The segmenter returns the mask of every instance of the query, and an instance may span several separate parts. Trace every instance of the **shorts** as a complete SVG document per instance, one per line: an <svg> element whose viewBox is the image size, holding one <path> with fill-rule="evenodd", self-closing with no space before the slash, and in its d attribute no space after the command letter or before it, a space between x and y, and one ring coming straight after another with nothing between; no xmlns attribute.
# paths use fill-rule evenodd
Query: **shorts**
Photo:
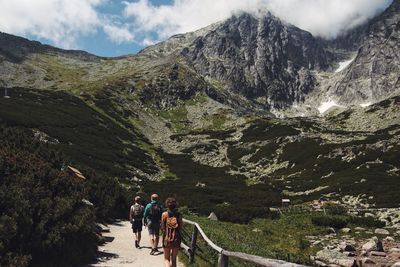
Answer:
<svg viewBox="0 0 400 267"><path fill-rule="evenodd" d="M143 232L142 231L142 227L143 225L142 220L136 220L138 221L133 221L132 226L133 233Z"/></svg>
<svg viewBox="0 0 400 267"><path fill-rule="evenodd" d="M158 236L160 235L160 224L156 225L150 224L148 224L148 229L149 235L153 235Z"/></svg>

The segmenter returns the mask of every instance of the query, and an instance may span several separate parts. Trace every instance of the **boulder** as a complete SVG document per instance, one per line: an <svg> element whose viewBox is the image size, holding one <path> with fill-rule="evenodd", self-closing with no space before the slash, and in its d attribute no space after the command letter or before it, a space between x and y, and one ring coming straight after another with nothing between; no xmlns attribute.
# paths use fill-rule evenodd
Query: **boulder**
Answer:
<svg viewBox="0 0 400 267"><path fill-rule="evenodd" d="M391 253L400 253L400 248L392 248L388 251Z"/></svg>
<svg viewBox="0 0 400 267"><path fill-rule="evenodd" d="M376 250L377 246L376 243L377 241L373 239L370 239L368 242L362 245L362 250L363 250L367 252L371 251Z"/></svg>
<svg viewBox="0 0 400 267"><path fill-rule="evenodd" d="M110 232L110 228L106 226L105 225L100 223L96 223L96 230L99 232Z"/></svg>
<svg viewBox="0 0 400 267"><path fill-rule="evenodd" d="M395 262L397 263L395 263L390 267L400 267L400 262Z"/></svg>
<svg viewBox="0 0 400 267"><path fill-rule="evenodd" d="M384 252L377 251L373 251L369 254L372 256L385 257L386 257L386 253Z"/></svg>
<svg viewBox="0 0 400 267"><path fill-rule="evenodd" d="M371 213L365 213L364 216L367 217L375 217L375 215Z"/></svg>
<svg viewBox="0 0 400 267"><path fill-rule="evenodd" d="M382 228L378 228L377 229L376 228L374 232L375 234L384 235L388 235L391 233L387 230Z"/></svg>
<svg viewBox="0 0 400 267"><path fill-rule="evenodd" d="M371 266L377 264L374 261L369 258L365 257L367 258L362 258L359 263L358 265L361 266Z"/></svg>
<svg viewBox="0 0 400 267"><path fill-rule="evenodd" d="M355 247L350 244L347 243L343 243L340 245L340 249L341 251L352 252L356 251Z"/></svg>
<svg viewBox="0 0 400 267"><path fill-rule="evenodd" d="M365 231L365 228L361 227L356 227L355 230L358 231Z"/></svg>
<svg viewBox="0 0 400 267"><path fill-rule="evenodd" d="M353 266L354 262L354 259L352 259L340 252L335 250L323 249L325 250L318 251L316 257L315 257L317 261L321 261L330 266L332 265L336 265L344 267L349 267Z"/></svg>
<svg viewBox="0 0 400 267"><path fill-rule="evenodd" d="M208 219L215 221L218 221L218 218L214 212L211 212L209 216L208 215Z"/></svg>
<svg viewBox="0 0 400 267"><path fill-rule="evenodd" d="M340 231L343 233L350 233L351 231L351 229L349 228L342 228Z"/></svg>
<svg viewBox="0 0 400 267"><path fill-rule="evenodd" d="M384 241L389 242L393 242L396 240L392 237L388 236L384 238Z"/></svg>

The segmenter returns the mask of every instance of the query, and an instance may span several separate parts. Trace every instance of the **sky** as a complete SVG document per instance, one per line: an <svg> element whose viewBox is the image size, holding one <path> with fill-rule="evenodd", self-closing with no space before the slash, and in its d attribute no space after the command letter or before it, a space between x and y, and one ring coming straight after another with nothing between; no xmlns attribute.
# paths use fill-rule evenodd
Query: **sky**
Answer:
<svg viewBox="0 0 400 267"><path fill-rule="evenodd" d="M117 56L136 53L145 47L166 39L175 34L193 31L230 17L241 12L249 12L257 16L268 10L282 19L314 34L326 38L332 38L343 32L368 20L389 6L393 0L0 0L0 31L21 36L65 49L75 49L84 50L100 56Z"/></svg>

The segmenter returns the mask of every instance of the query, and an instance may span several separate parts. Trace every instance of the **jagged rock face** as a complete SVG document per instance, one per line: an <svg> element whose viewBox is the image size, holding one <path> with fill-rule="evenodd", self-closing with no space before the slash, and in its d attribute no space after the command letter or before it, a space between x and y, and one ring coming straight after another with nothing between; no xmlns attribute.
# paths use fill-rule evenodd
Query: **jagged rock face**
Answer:
<svg viewBox="0 0 400 267"><path fill-rule="evenodd" d="M400 69L400 0L395 0L391 6L385 12L375 19L369 25L367 32L367 38L363 43L354 61L345 73L343 78L337 84L334 89L334 94L340 97L340 102L346 104L353 104L359 102L375 102L383 99L400 90L400 81L399 77Z"/></svg>
<svg viewBox="0 0 400 267"><path fill-rule="evenodd" d="M310 71L328 68L328 55L317 40L309 33L292 26L285 24L271 14L258 18L248 14L244 14L240 16L235 16L221 24L214 30L203 36L198 37L189 48L183 49L182 53L198 72L208 79L222 83L225 88L241 94L251 99L257 99L268 107L283 108L294 102L302 101L305 95L314 88L315 81Z"/></svg>

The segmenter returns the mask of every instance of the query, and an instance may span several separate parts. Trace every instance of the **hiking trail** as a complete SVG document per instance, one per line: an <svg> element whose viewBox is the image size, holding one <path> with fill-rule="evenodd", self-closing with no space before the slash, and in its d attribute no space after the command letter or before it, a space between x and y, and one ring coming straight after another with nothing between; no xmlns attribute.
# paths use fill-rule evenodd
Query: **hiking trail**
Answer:
<svg viewBox="0 0 400 267"><path fill-rule="evenodd" d="M119 266L150 267L160 267L164 266L162 248L159 248L160 252L153 256L149 254L150 252L150 242L148 233L146 228L143 227L141 245L141 249L135 248L134 243L133 235L130 222L128 221L121 221L108 225L111 231L101 234L108 240L105 244L99 247L99 255L96 263L86 266L89 267L115 267ZM178 262L178 267L182 267L184 266ZM160 240L159 247L161 242Z"/></svg>

